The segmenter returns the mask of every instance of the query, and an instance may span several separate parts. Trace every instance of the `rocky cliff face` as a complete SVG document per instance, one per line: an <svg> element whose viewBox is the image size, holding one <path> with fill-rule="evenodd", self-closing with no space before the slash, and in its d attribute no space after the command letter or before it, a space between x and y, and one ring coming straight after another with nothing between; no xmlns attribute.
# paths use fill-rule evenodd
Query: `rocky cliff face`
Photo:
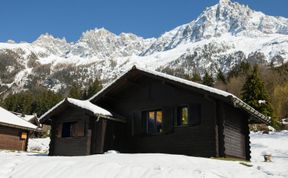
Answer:
<svg viewBox="0 0 288 178"><path fill-rule="evenodd" d="M90 30L83 33L78 41L69 44L65 39L59 39L47 34L42 35L32 43L15 43L11 41L4 43L0 43L0 93L11 91L18 91L41 85L56 91L65 88L73 82L78 82L84 85L91 79L98 78L106 82L110 81L135 64L154 70L163 70L168 68L172 70L180 70L187 75L191 75L195 72L202 74L207 70L214 74L218 69L227 72L234 66L244 60L253 63L280 65L286 62L288 58L288 18L268 16L260 12L255 11L244 5L226 0L221 0L218 4L207 8L194 20L165 33L158 38L145 39L130 33L124 33L117 35L103 28Z"/></svg>

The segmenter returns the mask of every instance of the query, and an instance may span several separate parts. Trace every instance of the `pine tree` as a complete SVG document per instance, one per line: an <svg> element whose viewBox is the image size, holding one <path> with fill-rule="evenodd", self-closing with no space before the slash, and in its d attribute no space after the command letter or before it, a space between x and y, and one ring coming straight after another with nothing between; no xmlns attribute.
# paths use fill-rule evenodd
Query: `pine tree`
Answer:
<svg viewBox="0 0 288 178"><path fill-rule="evenodd" d="M192 77L191 80L195 82L201 83L202 81L200 74L198 72L194 72Z"/></svg>
<svg viewBox="0 0 288 178"><path fill-rule="evenodd" d="M242 93L241 93L243 101L250 105L251 106L258 111L267 116L273 117L273 111L272 107L270 103L270 99L267 91L264 85L264 82L260 79L258 70L258 66L256 64L253 69L252 74L248 75L245 83L242 89Z"/></svg>
<svg viewBox="0 0 288 178"><path fill-rule="evenodd" d="M87 97L89 98L96 94L96 93L102 89L102 85L100 81L97 79L93 81L89 86L87 92Z"/></svg>
<svg viewBox="0 0 288 178"><path fill-rule="evenodd" d="M64 97L61 95L45 89L41 89L37 88L39 89L34 89L30 91L26 91L15 94L8 95L4 100L3 103L3 107L10 111L12 111L24 114L32 114L37 113L38 117L44 113L49 109L59 102Z"/></svg>
<svg viewBox="0 0 288 178"><path fill-rule="evenodd" d="M217 80L221 81L225 84L227 84L227 81L225 76L221 70L218 70L217 76Z"/></svg>
<svg viewBox="0 0 288 178"><path fill-rule="evenodd" d="M230 79L231 78L241 76L241 75L245 75L250 72L252 67L251 66L248 62L243 61L241 62L235 66L228 72L227 77L228 82Z"/></svg>
<svg viewBox="0 0 288 178"><path fill-rule="evenodd" d="M209 86L212 86L210 87L214 86L214 80L212 76L213 75L211 75L206 71L204 76L203 79L202 84Z"/></svg>
<svg viewBox="0 0 288 178"><path fill-rule="evenodd" d="M73 83L69 92L68 96L72 98L79 99L83 98L82 97L82 93L81 89L79 85L75 83Z"/></svg>

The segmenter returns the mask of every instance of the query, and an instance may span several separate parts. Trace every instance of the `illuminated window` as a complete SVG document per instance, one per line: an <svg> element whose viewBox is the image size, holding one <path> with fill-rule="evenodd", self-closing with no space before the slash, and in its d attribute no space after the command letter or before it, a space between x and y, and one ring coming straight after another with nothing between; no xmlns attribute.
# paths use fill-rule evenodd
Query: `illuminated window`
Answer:
<svg viewBox="0 0 288 178"><path fill-rule="evenodd" d="M156 114L156 127L157 133L161 133L162 131L163 116L163 115L162 111L157 111Z"/></svg>
<svg viewBox="0 0 288 178"><path fill-rule="evenodd" d="M154 134L161 133L163 130L163 112L160 110L156 110L158 111L148 111L147 114L147 132L150 134Z"/></svg>
<svg viewBox="0 0 288 178"><path fill-rule="evenodd" d="M27 133L27 132L22 132L21 135L21 140L26 140L28 136Z"/></svg>
<svg viewBox="0 0 288 178"><path fill-rule="evenodd" d="M188 125L189 121L188 107L184 106L186 107L180 107L178 108L178 112L177 125Z"/></svg>
<svg viewBox="0 0 288 178"><path fill-rule="evenodd" d="M201 105L199 104L192 104L188 106L183 106L178 108L178 112L177 123L178 126L185 125L195 125L200 124L201 120Z"/></svg>

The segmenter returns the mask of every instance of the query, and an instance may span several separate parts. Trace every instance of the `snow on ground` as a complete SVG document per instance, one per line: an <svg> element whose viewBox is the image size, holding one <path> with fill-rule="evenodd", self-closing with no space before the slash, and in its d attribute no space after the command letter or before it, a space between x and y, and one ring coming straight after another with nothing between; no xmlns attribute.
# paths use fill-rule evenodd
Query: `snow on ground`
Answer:
<svg viewBox="0 0 288 178"><path fill-rule="evenodd" d="M288 177L288 131L284 131L280 132L272 132L268 135L269 134L253 133L251 135L251 148L252 146L251 153L252 158L251 160L255 168L256 168L269 175L277 175L280 177ZM267 154L272 154L272 163L269 163L263 162L263 156L260 156L266 153Z"/></svg>
<svg viewBox="0 0 288 178"><path fill-rule="evenodd" d="M181 155L155 154L118 154L114 152L110 152L106 154L99 155L72 157L61 157L59 156L49 157L44 154L17 152L0 151L0 178L20 178L24 177L35 178L47 177L48 178L67 177L71 178L75 177L108 177L127 178L131 177L135 178L150 177L169 178L167 177L219 178L241 178L245 177L270 178L280 178L288 177L288 132L283 132L279 133L274 133L267 135L263 135L259 133L251 133L252 158L251 167L243 165L238 161L226 161L211 159L185 156ZM31 139L29 145L29 150L37 144L41 144L46 145L45 149L48 148L49 139ZM263 152L268 152L272 153L272 163L263 162Z"/></svg>
<svg viewBox="0 0 288 178"><path fill-rule="evenodd" d="M30 152L47 153L48 153L49 149L50 138L32 138L34 139L30 139L29 138L28 147L27 151Z"/></svg>

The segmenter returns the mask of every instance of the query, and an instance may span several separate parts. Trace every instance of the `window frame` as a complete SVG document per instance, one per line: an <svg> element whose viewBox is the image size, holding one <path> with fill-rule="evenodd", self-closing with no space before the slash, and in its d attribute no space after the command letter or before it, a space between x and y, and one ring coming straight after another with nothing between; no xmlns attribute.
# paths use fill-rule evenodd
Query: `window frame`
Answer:
<svg viewBox="0 0 288 178"><path fill-rule="evenodd" d="M24 131L21 131L20 134L20 140L27 140L28 138L28 133Z"/></svg>
<svg viewBox="0 0 288 178"><path fill-rule="evenodd" d="M61 137L59 138L72 138L83 137L87 136L85 134L85 122L83 126L80 121L72 121L70 122L65 122L61 123ZM63 133L64 125L69 125L69 136L63 136ZM84 127L81 131L81 133L78 133L79 130L77 130L79 126L82 127L80 126Z"/></svg>
<svg viewBox="0 0 288 178"><path fill-rule="evenodd" d="M176 127L184 127L191 126L191 124L189 124L190 116L190 109L188 105L182 105L177 107L177 111L176 114L177 112L176 123ZM187 108L187 124L183 124L182 121L182 117L181 119L182 115L182 110L183 108ZM178 122L181 121L181 123Z"/></svg>
<svg viewBox="0 0 288 178"><path fill-rule="evenodd" d="M163 109L153 109L144 111L143 112L145 116L146 121L145 123L146 127L145 132L146 130L146 135L150 135L151 136L156 135L160 135L164 133L163 128L163 117L164 119L163 115L164 111L163 113ZM152 133L153 132L149 132L149 113L152 112L154 113L154 128L152 128L156 130L156 132ZM157 112L161 112L162 113L161 124L161 130L162 131L158 132L157 127Z"/></svg>
<svg viewBox="0 0 288 178"><path fill-rule="evenodd" d="M186 104L180 105L176 108L176 116L177 114L176 121L174 123L174 127L176 128L187 127L191 127L201 125L202 121L202 104L200 103L194 103L190 104ZM180 108L185 108L183 107L187 107L188 111L188 123L186 124L178 124L179 117L181 116L179 112L180 110ZM192 113L192 106L197 106L199 110L198 109L199 114L198 123L194 123L193 124L192 119L194 119L196 118L192 118L191 111Z"/></svg>
<svg viewBox="0 0 288 178"><path fill-rule="evenodd" d="M73 129L71 129L73 122L64 122L62 123L61 134L61 138L72 138L73 137L71 133L71 130ZM64 125L68 125L67 126L67 129L69 124L69 136L65 136L67 135L64 136L64 128L66 129L66 126L65 128Z"/></svg>

